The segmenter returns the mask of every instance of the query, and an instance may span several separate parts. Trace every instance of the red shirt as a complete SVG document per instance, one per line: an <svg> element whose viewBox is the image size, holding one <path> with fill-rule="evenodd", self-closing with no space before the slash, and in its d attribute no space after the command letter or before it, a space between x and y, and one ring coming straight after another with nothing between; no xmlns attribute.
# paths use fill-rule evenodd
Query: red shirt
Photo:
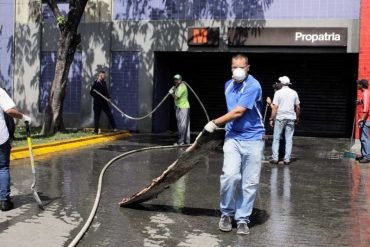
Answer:
<svg viewBox="0 0 370 247"><path fill-rule="evenodd" d="M363 108L363 113L366 113L367 111L368 115L366 121L370 121L370 111L369 113L370 107L370 91L366 89L364 89L363 92L362 100Z"/></svg>

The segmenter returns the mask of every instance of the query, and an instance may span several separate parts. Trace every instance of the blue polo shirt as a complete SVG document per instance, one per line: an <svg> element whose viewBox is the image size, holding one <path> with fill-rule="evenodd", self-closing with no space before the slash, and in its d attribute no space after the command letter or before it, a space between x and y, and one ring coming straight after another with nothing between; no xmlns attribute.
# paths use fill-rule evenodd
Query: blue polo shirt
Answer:
<svg viewBox="0 0 370 247"><path fill-rule="evenodd" d="M233 80L226 81L225 90L226 101L228 112L239 106L246 108L246 112L240 117L226 124L226 134L225 139L250 140L262 140L265 133L262 112L263 107L262 96L262 90L258 81L253 76L249 75L242 83L238 83Z"/></svg>

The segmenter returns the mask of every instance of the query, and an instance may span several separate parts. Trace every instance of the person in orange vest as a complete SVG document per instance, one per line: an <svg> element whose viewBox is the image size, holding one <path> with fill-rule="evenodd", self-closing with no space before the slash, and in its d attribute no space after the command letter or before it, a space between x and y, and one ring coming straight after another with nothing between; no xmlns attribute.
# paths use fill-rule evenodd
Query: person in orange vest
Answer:
<svg viewBox="0 0 370 247"><path fill-rule="evenodd" d="M361 154L361 155L356 157L356 161L357 160L361 163L369 163L370 161L370 140L369 136L370 122L370 116L369 112L370 108L370 92L368 89L368 82L366 79L362 79L357 81L357 86L358 90L362 91L362 99L358 101L358 105L359 103L363 108L362 112L363 112L362 116L358 121L358 125L360 129Z"/></svg>

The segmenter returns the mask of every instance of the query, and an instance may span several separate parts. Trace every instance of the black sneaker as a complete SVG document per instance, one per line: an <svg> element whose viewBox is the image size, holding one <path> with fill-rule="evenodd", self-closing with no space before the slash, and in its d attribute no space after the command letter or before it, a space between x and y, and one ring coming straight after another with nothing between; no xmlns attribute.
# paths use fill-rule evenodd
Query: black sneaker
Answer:
<svg viewBox="0 0 370 247"><path fill-rule="evenodd" d="M359 163L370 163L370 160L366 159L367 158L363 158L359 160Z"/></svg>
<svg viewBox="0 0 370 247"><path fill-rule="evenodd" d="M243 223L238 223L237 228L237 234L246 235L250 233L249 228L247 224L248 223L241 222Z"/></svg>
<svg viewBox="0 0 370 247"><path fill-rule="evenodd" d="M3 201L1 201L1 206L0 204L1 210L2 211L8 211L14 208L14 204L12 203L10 199Z"/></svg>
<svg viewBox="0 0 370 247"><path fill-rule="evenodd" d="M272 164L278 164L278 160L270 160L269 163Z"/></svg>
<svg viewBox="0 0 370 247"><path fill-rule="evenodd" d="M363 157L362 155L356 155L356 156L355 160L358 161L364 158Z"/></svg>
<svg viewBox="0 0 370 247"><path fill-rule="evenodd" d="M219 223L219 230L224 232L228 232L232 231L232 227L231 218L230 216L221 216Z"/></svg>

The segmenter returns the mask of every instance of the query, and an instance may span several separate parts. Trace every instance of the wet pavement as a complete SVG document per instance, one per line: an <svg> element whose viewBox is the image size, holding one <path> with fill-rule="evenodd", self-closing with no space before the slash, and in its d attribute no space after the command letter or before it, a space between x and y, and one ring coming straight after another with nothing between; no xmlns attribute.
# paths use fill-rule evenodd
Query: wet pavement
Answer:
<svg viewBox="0 0 370 247"><path fill-rule="evenodd" d="M133 208L119 208L118 203L124 196L128 196L145 186L155 177L159 175L181 153L180 149L162 151L156 150L137 153L119 160L108 169L104 178L101 202L92 225L78 246L258 246L370 246L370 165L356 163L342 157L344 151L348 146L348 139L335 139L296 137L293 150L294 161L290 166L263 164L260 186L252 219L251 233L246 236L237 236L235 228L231 233L223 233L218 230L219 177L222 165L222 151L216 150L197 167L155 199ZM172 144L176 138L172 135L150 135L136 134L132 138L66 153L40 157L36 157L38 184L41 199L47 204L44 211L39 210L30 190L32 180L31 171L28 160L13 161L11 168L13 200L16 208L8 212L0 212L0 246L66 246L80 230L89 214L95 199L99 174L104 165L112 158L124 152L142 147ZM267 143L265 154L271 154L271 143Z"/></svg>

